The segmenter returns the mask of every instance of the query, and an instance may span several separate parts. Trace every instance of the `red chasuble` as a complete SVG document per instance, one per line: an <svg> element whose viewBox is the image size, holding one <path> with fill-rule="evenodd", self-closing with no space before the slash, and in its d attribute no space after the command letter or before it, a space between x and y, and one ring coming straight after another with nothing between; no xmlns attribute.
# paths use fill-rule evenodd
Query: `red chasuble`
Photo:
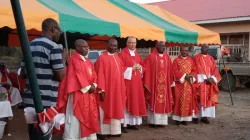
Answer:
<svg viewBox="0 0 250 140"><path fill-rule="evenodd" d="M95 66L97 74L97 87L98 91L104 90L105 92L105 97L104 101L101 101L99 95L97 98L98 105L101 107L104 112L104 123L110 123L110 119L123 119L124 117L125 103L125 90L124 71L122 66L122 62L118 55L114 54L115 55L108 55L108 52L106 51L98 58L95 64Z"/></svg>
<svg viewBox="0 0 250 140"><path fill-rule="evenodd" d="M126 104L126 108L131 115L134 116L146 116L147 114L144 92L142 81L142 77L141 73L137 70L132 72L132 76L131 80L126 80L125 78L126 92L126 97L127 99ZM133 67L134 64L140 64L143 68L142 68L144 72L143 62L143 61L140 55L136 50L135 52L135 56L131 56L128 48L124 48L119 55L123 63L125 71L128 67Z"/></svg>
<svg viewBox="0 0 250 140"><path fill-rule="evenodd" d="M74 115L80 122L81 132L81 136L83 137L87 137L91 134L98 132L100 130L99 125L99 117L97 105L96 101L95 96L92 92L92 94L87 93L83 94L80 90L81 89L91 85L96 82L96 74L92 63L86 57L86 61L83 61L79 54L76 52L68 59L69 66L67 67L67 71L65 76L62 82L60 83L59 88L59 92L57 105L57 109L62 112L65 112L65 110L67 103L68 95L70 94L74 94L74 99L73 103Z"/></svg>
<svg viewBox="0 0 250 140"><path fill-rule="evenodd" d="M199 112L197 96L198 96L196 92L196 82L192 84L185 80L184 83L181 83L180 80L184 74L192 74L195 78L197 82L197 75L196 70L195 63L192 58L188 56L186 59L185 59L180 56L176 58L173 63L173 69L175 80L174 95L174 109L173 114L182 117L191 116L193 112L192 112L194 109L194 114L198 114Z"/></svg>
<svg viewBox="0 0 250 140"><path fill-rule="evenodd" d="M218 98L219 90L217 84L213 82L212 84L206 84L205 80L204 82L200 83L199 82L198 91L200 99L200 103L203 107L207 107L216 106L218 103ZM197 54L194 58L194 60L196 64L197 70L197 74L205 74L206 76L207 77L214 76L216 77L218 82L221 80L221 77L216 67L216 65L215 61L213 57L209 55L205 56L201 54Z"/></svg>
<svg viewBox="0 0 250 140"><path fill-rule="evenodd" d="M146 65L146 70L144 74L144 85L146 88L145 92L146 100L149 105L152 112L155 113L163 114L167 114L172 112L172 102L173 104L172 91L171 86L174 80L173 79L172 62L170 58L166 52L164 52L163 57L160 57L159 54L155 48L154 51L150 54L147 57L144 61L145 67Z"/></svg>

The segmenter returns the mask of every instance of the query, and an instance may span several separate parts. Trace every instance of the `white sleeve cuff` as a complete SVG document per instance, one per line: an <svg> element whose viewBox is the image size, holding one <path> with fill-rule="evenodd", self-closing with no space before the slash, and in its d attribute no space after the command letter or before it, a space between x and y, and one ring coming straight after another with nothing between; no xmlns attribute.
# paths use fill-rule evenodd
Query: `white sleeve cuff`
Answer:
<svg viewBox="0 0 250 140"><path fill-rule="evenodd" d="M216 77L215 76L211 76L211 77L217 85L218 81Z"/></svg>
<svg viewBox="0 0 250 140"><path fill-rule="evenodd" d="M87 86L86 87L81 89L80 91L84 94L87 92L88 92L88 91L91 87L91 85Z"/></svg>
<svg viewBox="0 0 250 140"><path fill-rule="evenodd" d="M198 83L200 83L205 82L203 81L207 79L207 76L204 74L197 74L198 79Z"/></svg>
<svg viewBox="0 0 250 140"><path fill-rule="evenodd" d="M193 76L193 80L191 84L195 82L196 80Z"/></svg>
<svg viewBox="0 0 250 140"><path fill-rule="evenodd" d="M143 73L142 66L140 64L140 70L139 70L141 74Z"/></svg>
<svg viewBox="0 0 250 140"><path fill-rule="evenodd" d="M93 83L95 87L96 88L97 88L97 84L95 83Z"/></svg>
<svg viewBox="0 0 250 140"><path fill-rule="evenodd" d="M103 90L102 90L97 93L99 94L101 93L106 91Z"/></svg>
<svg viewBox="0 0 250 140"><path fill-rule="evenodd" d="M124 79L129 80L133 79L132 78L132 67L128 67L124 73Z"/></svg>
<svg viewBox="0 0 250 140"><path fill-rule="evenodd" d="M181 83L184 83L185 81L186 74L185 74L180 78L179 82Z"/></svg>
<svg viewBox="0 0 250 140"><path fill-rule="evenodd" d="M171 86L172 87L174 87L175 86L175 82L173 82Z"/></svg>

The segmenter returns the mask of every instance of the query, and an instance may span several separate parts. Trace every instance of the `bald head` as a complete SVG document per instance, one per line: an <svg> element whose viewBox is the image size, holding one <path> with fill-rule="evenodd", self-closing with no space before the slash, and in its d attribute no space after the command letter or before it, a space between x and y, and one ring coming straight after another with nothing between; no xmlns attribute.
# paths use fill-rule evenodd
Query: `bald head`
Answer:
<svg viewBox="0 0 250 140"><path fill-rule="evenodd" d="M112 40L111 38L108 42L108 46L107 51L112 54L116 52L118 48L118 44L117 40L112 38Z"/></svg>
<svg viewBox="0 0 250 140"><path fill-rule="evenodd" d="M45 32L49 31L50 30L55 26L59 27L59 23L58 25L57 21L55 21L55 20L51 18L49 18L45 19L42 23L42 31Z"/></svg>
<svg viewBox="0 0 250 140"><path fill-rule="evenodd" d="M42 23L42 32L44 36L46 36L53 41L56 42L59 40L61 31L59 24L55 20L51 18L49 18L45 19Z"/></svg>
<svg viewBox="0 0 250 140"><path fill-rule="evenodd" d="M80 54L83 56L86 56L88 54L89 48L88 44L85 40L81 39L77 39L74 44L75 50Z"/></svg>
<svg viewBox="0 0 250 140"><path fill-rule="evenodd" d="M184 48L184 50L188 50L188 47L184 46L182 46L181 48L180 46L180 50L181 52Z"/></svg>
<svg viewBox="0 0 250 140"><path fill-rule="evenodd" d="M165 42L163 41L159 41L158 43L157 41L156 48L158 52L158 53L163 54L165 50Z"/></svg>
<svg viewBox="0 0 250 140"><path fill-rule="evenodd" d="M112 38L108 40L108 44L113 44L111 43L117 42L117 40L113 38Z"/></svg>
<svg viewBox="0 0 250 140"><path fill-rule="evenodd" d="M159 46L164 45L165 47L165 42L163 41L158 41L156 45L157 46Z"/></svg>
<svg viewBox="0 0 250 140"><path fill-rule="evenodd" d="M136 44L137 40L136 42L136 37L133 36L129 36L127 40L127 47L131 50L135 50L136 48Z"/></svg>
<svg viewBox="0 0 250 140"><path fill-rule="evenodd" d="M74 44L75 48L78 46L80 46L84 44L88 44L87 43L85 40L81 39L77 39Z"/></svg>
<svg viewBox="0 0 250 140"><path fill-rule="evenodd" d="M187 57L188 55L188 47L180 47L180 53L182 57Z"/></svg>
<svg viewBox="0 0 250 140"><path fill-rule="evenodd" d="M205 55L209 54L208 53L209 46L207 44L203 44L202 46L201 44L201 53Z"/></svg>

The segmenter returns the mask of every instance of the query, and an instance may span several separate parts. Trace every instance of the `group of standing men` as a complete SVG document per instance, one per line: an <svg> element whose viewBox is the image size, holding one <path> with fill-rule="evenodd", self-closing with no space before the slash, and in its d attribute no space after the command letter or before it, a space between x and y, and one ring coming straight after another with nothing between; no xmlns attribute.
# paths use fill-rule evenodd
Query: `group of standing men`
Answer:
<svg viewBox="0 0 250 140"><path fill-rule="evenodd" d="M168 118L172 113L172 119L175 120L177 125L184 124L193 120L197 124L200 117L202 122L209 124L209 118L215 118L215 107L218 102L218 95L219 93L217 85L220 79L220 75L217 70L215 62L213 58L207 54L208 50L208 45L201 46L201 54L196 55L193 59L188 56L188 47L181 47L180 56L176 58L173 62L165 51L165 42L159 41L151 54L150 53L144 61L136 49L136 37L130 36L127 41L127 45L118 56L116 53L118 48L118 42L114 39L109 39L107 50L99 57L94 65L87 58L89 47L87 42L81 39L76 40L74 45L76 52L68 59L64 69L64 74L57 73L58 77L65 75L59 85L57 104L57 110L66 114L64 134L64 140L93 140L97 139L96 134L102 139L107 139L107 135L116 136L121 136L121 132L128 133L127 129L138 130L138 125L142 124L142 117L147 117L148 123L153 127L159 127L168 125ZM52 22L49 24L55 24L59 31L60 29L57 23ZM58 71L55 68L54 73Z"/></svg>

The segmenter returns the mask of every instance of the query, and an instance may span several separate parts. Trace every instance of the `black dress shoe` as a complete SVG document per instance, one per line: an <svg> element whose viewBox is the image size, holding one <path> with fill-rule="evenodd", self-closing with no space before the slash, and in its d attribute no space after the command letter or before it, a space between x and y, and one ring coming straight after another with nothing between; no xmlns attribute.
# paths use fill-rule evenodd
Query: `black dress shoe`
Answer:
<svg viewBox="0 0 250 140"><path fill-rule="evenodd" d="M98 140L108 140L107 136L106 135L102 135L98 134L97 135Z"/></svg>
<svg viewBox="0 0 250 140"><path fill-rule="evenodd" d="M178 126L182 123L180 121L176 121L176 125Z"/></svg>
<svg viewBox="0 0 250 140"><path fill-rule="evenodd" d="M195 124L198 124L199 123L199 119L197 118L193 118L192 122Z"/></svg>
<svg viewBox="0 0 250 140"><path fill-rule="evenodd" d="M135 126L136 125L131 126L131 125L127 127L128 129L133 130L138 130L140 129Z"/></svg>
<svg viewBox="0 0 250 140"><path fill-rule="evenodd" d="M202 119L201 117L201 122L205 123L206 124L210 124L210 122L207 117L203 117Z"/></svg>
<svg viewBox="0 0 250 140"><path fill-rule="evenodd" d="M121 137L121 134L116 134L118 135L109 135L112 137Z"/></svg>
<svg viewBox="0 0 250 140"><path fill-rule="evenodd" d="M153 124L150 124L150 127L153 128L157 128L157 126Z"/></svg>
<svg viewBox="0 0 250 140"><path fill-rule="evenodd" d="M122 133L128 133L127 128L122 126L121 129Z"/></svg>
<svg viewBox="0 0 250 140"><path fill-rule="evenodd" d="M184 125L188 125L187 121L182 121L181 124Z"/></svg>

